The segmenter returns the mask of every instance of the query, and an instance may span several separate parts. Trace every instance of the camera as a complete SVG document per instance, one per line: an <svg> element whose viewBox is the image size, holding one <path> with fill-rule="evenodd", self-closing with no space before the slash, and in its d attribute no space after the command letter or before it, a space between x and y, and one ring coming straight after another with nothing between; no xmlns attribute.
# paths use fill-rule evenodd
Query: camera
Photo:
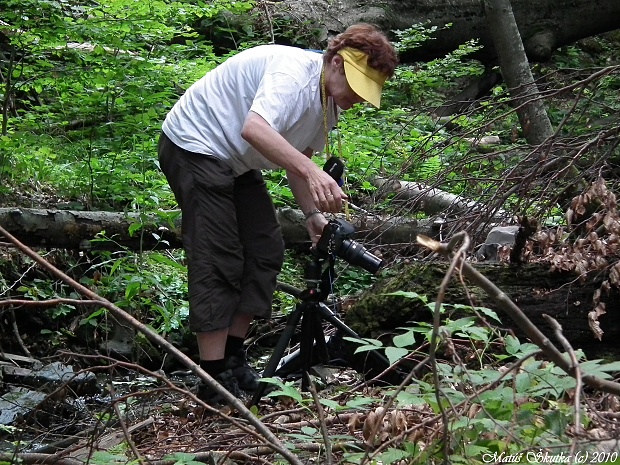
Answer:
<svg viewBox="0 0 620 465"><path fill-rule="evenodd" d="M333 254L345 260L352 265L358 266L369 272L374 274L380 269L383 264L382 260L366 250L362 245L352 240L349 236L355 232L355 228L349 222L339 219L331 219L324 228L321 236L317 244L317 251L325 255Z"/></svg>

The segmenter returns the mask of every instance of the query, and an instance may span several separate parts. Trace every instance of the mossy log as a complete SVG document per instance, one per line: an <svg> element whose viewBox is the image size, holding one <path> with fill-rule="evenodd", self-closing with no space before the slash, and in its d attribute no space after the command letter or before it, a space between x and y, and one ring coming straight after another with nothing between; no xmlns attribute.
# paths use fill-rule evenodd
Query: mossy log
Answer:
<svg viewBox="0 0 620 465"><path fill-rule="evenodd" d="M147 250L181 248L181 216L179 211L154 212L149 214L134 212L81 211L71 210L13 208L0 208L0 226L24 244L30 247L82 250ZM419 220L401 217L383 218L362 215L351 220L356 230L354 236L356 240L372 242L373 245L388 244L406 244L414 241L417 233L433 237L436 233L436 226L432 220ZM287 248L304 250L309 250L310 242L303 213L299 210L284 207L277 210L277 217L281 227L284 241ZM102 240L99 235L112 239Z"/></svg>
<svg viewBox="0 0 620 465"><path fill-rule="evenodd" d="M582 349L588 357L620 357L620 348L617 343L620 333L620 321L617 316L620 309L619 291L615 289L600 299L606 303L607 313L598 318L604 333L602 340L596 339L588 324L588 314L593 308L593 296L603 280L603 276L590 276L582 282L575 273L552 271L547 264L530 264L518 266L495 264L475 267L506 294L551 341L557 344L557 340L543 316L547 314L560 322L565 336L575 349ZM344 316L345 323L363 337L378 337L395 332L397 328L410 326L416 322L432 322L432 310L419 299L385 294L401 291L412 292L426 296L430 302L436 301L440 286L448 268L448 263L435 262L404 265L381 278L348 309ZM523 333L481 289L465 281L465 287L456 275L451 280L442 303L470 305L489 308L495 311L501 320L501 327L512 329L517 337L523 337ZM442 320L464 316L462 311L452 313L448 305Z"/></svg>

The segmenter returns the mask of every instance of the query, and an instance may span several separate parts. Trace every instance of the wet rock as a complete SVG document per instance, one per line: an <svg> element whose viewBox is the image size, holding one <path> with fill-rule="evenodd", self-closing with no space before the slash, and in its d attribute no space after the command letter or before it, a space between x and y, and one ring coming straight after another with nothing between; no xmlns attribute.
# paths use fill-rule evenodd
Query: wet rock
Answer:
<svg viewBox="0 0 620 465"><path fill-rule="evenodd" d="M96 376L91 372L74 372L72 365L66 365L60 362L54 362L39 368L25 368L8 365L2 366L3 379L5 383L25 385L48 393L56 390L62 387L66 387L76 394L80 395L87 394L95 394L98 390Z"/></svg>
<svg viewBox="0 0 620 465"><path fill-rule="evenodd" d="M46 398L46 394L38 391L34 391L24 387L15 387L0 397L0 424L5 425L10 425L21 418L26 416L32 411L38 408Z"/></svg>
<svg viewBox="0 0 620 465"><path fill-rule="evenodd" d="M101 344L99 349L111 356L129 360L134 352L135 330L131 327L116 320L114 320L114 328L112 337Z"/></svg>
<svg viewBox="0 0 620 465"><path fill-rule="evenodd" d="M478 249L476 252L476 257L479 262L498 262L498 251L501 246L511 246L515 244L517 234L519 230L518 224L513 226L499 226L494 228L489 232L485 241Z"/></svg>

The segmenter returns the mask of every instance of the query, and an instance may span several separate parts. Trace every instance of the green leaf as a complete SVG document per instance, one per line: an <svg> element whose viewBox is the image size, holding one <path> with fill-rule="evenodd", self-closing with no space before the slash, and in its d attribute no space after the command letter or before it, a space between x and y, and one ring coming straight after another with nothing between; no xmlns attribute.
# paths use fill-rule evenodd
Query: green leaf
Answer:
<svg viewBox="0 0 620 465"><path fill-rule="evenodd" d="M361 409L366 407L374 403L375 399L367 397L359 396L361 397L356 397L351 399L346 402L346 407L353 409Z"/></svg>
<svg viewBox="0 0 620 465"><path fill-rule="evenodd" d="M142 286L140 282L132 282L127 285L125 293L125 297L128 301L129 300L136 296L140 291Z"/></svg>
<svg viewBox="0 0 620 465"><path fill-rule="evenodd" d="M267 394L267 397L273 397L284 396L289 397L299 403L303 403L303 397L299 390L290 383L284 383L276 378L264 378L260 381L269 383L274 384L279 388Z"/></svg>
<svg viewBox="0 0 620 465"><path fill-rule="evenodd" d="M368 338L355 338L346 336L344 339L361 345L362 347L357 348L356 353L370 350L374 350L379 349L383 347L383 343L379 340Z"/></svg>
<svg viewBox="0 0 620 465"><path fill-rule="evenodd" d="M258 417L259 413L259 410L257 405L251 405L249 409L250 411L253 415Z"/></svg>
<svg viewBox="0 0 620 465"><path fill-rule="evenodd" d="M343 407L336 401L330 399L326 399L323 398L319 399L320 403L326 407L336 410L341 410Z"/></svg>
<svg viewBox="0 0 620 465"><path fill-rule="evenodd" d="M613 361L615 362L606 363L602 365L598 368L602 371L609 372L620 372L620 361Z"/></svg>
<svg viewBox="0 0 620 465"><path fill-rule="evenodd" d="M193 460L197 457L195 454L180 452L176 452L173 454L169 454L163 457L164 460L175 460L174 465L205 465L204 462Z"/></svg>
<svg viewBox="0 0 620 465"><path fill-rule="evenodd" d="M407 349L394 347L386 347L385 349L385 353L391 365L406 356L409 352Z"/></svg>
<svg viewBox="0 0 620 465"><path fill-rule="evenodd" d="M421 406L426 404L426 400L425 400L424 396L418 393L414 393L407 391L400 391L397 395L396 399L399 404L405 406Z"/></svg>
<svg viewBox="0 0 620 465"><path fill-rule="evenodd" d="M496 312L488 308L484 307L478 307L477 310L481 313L494 320L499 323L501 323L501 321Z"/></svg>
<svg viewBox="0 0 620 465"><path fill-rule="evenodd" d="M395 346L400 348L413 346L415 343L415 338L414 333L412 330L400 335L394 336L393 341Z"/></svg>
<svg viewBox="0 0 620 465"><path fill-rule="evenodd" d="M467 328L462 333L474 340L481 341L489 341L489 329L485 327L474 326Z"/></svg>
<svg viewBox="0 0 620 465"><path fill-rule="evenodd" d="M390 448L386 451L381 453L378 458L378 463L382 463L389 464L397 462L409 458L409 453L403 450L392 448Z"/></svg>
<svg viewBox="0 0 620 465"><path fill-rule="evenodd" d="M155 262L167 265L175 268L181 271L186 272L188 267L159 253L157 253L150 256L151 259Z"/></svg>
<svg viewBox="0 0 620 465"><path fill-rule="evenodd" d="M509 335L504 338L504 340L506 351L511 355L515 355L518 353L520 346L520 342L516 337Z"/></svg>
<svg viewBox="0 0 620 465"><path fill-rule="evenodd" d="M360 353L375 350L381 349L382 347L383 346L371 345L366 345L356 348L355 352L353 353Z"/></svg>
<svg viewBox="0 0 620 465"><path fill-rule="evenodd" d="M598 359L596 360L586 361L579 364L579 367L584 375L594 376L598 377L602 379L611 379L612 377L610 373L620 372L620 361L602 364L602 360Z"/></svg>
<svg viewBox="0 0 620 465"><path fill-rule="evenodd" d="M365 344L372 340L364 338L357 338L346 336L345 339L351 342L357 343L360 344ZM380 341L376 340L373 340L371 341L375 341L379 343L378 345L380 345Z"/></svg>
<svg viewBox="0 0 620 465"><path fill-rule="evenodd" d="M409 291L398 291L390 293L385 293L382 295L393 296L398 296L410 299L418 299L425 303L429 302L428 301L428 297L424 295L421 295L415 292Z"/></svg>
<svg viewBox="0 0 620 465"><path fill-rule="evenodd" d="M307 426L302 426L301 428L301 432L306 435L311 436L315 435L319 432L318 431L316 428Z"/></svg>
<svg viewBox="0 0 620 465"><path fill-rule="evenodd" d="M135 232L140 230L144 226L142 223L138 222L134 222L130 224L128 230L130 237L133 237Z"/></svg>
<svg viewBox="0 0 620 465"><path fill-rule="evenodd" d="M127 457L120 455L114 454L104 451L95 451L92 456L91 463L95 465L126 465L128 461Z"/></svg>

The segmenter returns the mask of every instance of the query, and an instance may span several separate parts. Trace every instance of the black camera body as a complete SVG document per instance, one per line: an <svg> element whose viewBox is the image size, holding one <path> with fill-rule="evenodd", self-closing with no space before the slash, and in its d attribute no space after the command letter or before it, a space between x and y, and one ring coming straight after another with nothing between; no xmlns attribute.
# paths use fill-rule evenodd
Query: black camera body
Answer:
<svg viewBox="0 0 620 465"><path fill-rule="evenodd" d="M368 251L360 244L349 238L355 231L354 226L345 220L337 219L331 219L324 228L316 247L318 252L326 256L335 255L345 260L352 265L358 266L371 273L376 273L383 265L383 261Z"/></svg>

